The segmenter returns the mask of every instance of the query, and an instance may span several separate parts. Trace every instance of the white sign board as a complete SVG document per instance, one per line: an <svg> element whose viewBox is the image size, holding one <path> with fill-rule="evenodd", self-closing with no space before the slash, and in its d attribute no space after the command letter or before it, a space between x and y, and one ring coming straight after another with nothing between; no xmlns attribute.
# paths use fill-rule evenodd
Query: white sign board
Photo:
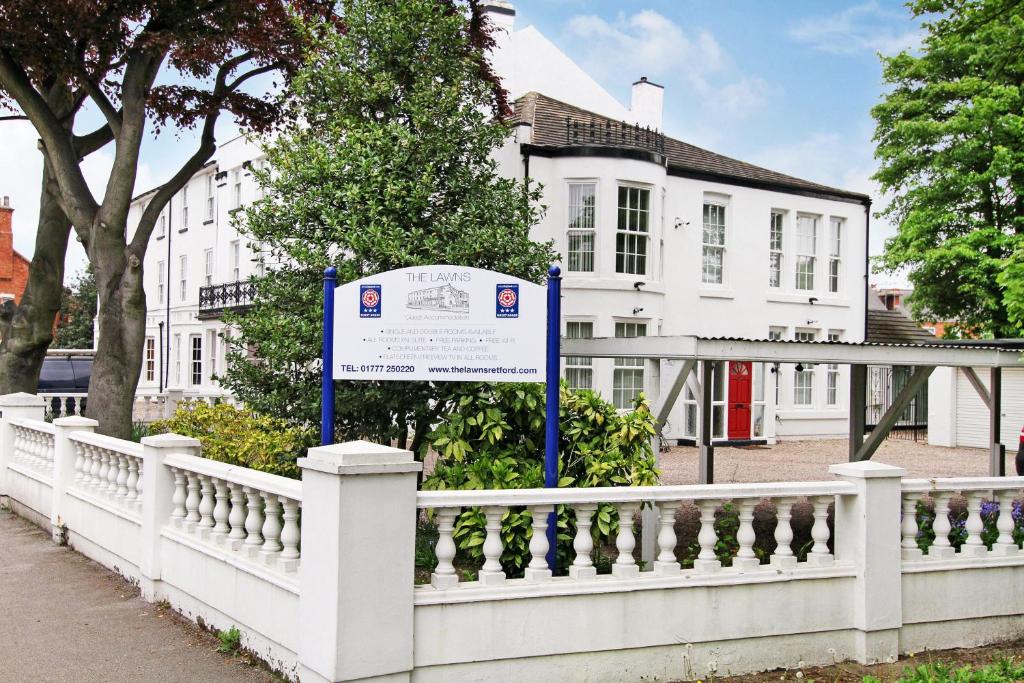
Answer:
<svg viewBox="0 0 1024 683"><path fill-rule="evenodd" d="M342 285L335 289L333 375L336 380L409 380L512 382L543 382L545 377L546 337L546 288L515 277L476 268L440 265L396 269Z"/></svg>

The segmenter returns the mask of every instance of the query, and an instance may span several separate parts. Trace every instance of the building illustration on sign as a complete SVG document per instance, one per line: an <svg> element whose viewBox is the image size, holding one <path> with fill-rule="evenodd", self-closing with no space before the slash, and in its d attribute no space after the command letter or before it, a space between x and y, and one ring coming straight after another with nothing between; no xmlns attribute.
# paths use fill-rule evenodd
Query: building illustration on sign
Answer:
<svg viewBox="0 0 1024 683"><path fill-rule="evenodd" d="M469 293L456 288L449 284L441 286L413 291L408 294L407 308L457 312L469 312Z"/></svg>

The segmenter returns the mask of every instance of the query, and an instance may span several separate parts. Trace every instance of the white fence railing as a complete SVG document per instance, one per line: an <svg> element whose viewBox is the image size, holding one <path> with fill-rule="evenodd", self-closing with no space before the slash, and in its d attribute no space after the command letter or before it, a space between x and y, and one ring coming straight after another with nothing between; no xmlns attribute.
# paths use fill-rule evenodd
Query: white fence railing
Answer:
<svg viewBox="0 0 1024 683"><path fill-rule="evenodd" d="M172 508L168 522L197 541L212 544L247 560L260 562L273 569L292 574L298 570L300 533L299 519L302 497L301 482L217 462L187 454L170 453L164 461L173 474Z"/></svg>
<svg viewBox="0 0 1024 683"><path fill-rule="evenodd" d="M138 582L147 601L166 600L184 615L218 629L240 628L243 645L291 679L339 681L371 679L442 680L683 680L845 660L883 661L908 651L972 645L1024 635L1024 592L1014 590L1024 579L1023 529L1019 511L1024 478L905 480L901 469L871 462L834 465L830 482L663 487L417 492L418 464L409 452L360 442L311 449L301 461L302 482L202 458L197 440L175 435L147 436L140 445L94 434L95 421L75 416L43 422L44 400L31 395L0 396L0 495L10 508L51 530L55 539ZM504 571L502 519L523 514L530 527L528 566L521 577ZM556 509L562 515L565 571L553 576L546 563L548 514ZM460 514L484 519L480 560L460 549L455 530ZM615 558L606 574L592 564L594 524L618 522L607 551ZM658 551L650 565L637 561L638 535L652 534ZM428 516L438 528L433 546L417 536L417 526ZM639 511L652 508L654 524L644 528ZM802 549L791 520L799 506ZM690 554L684 567L678 559L681 544Z"/></svg>
<svg viewBox="0 0 1024 683"><path fill-rule="evenodd" d="M502 585L508 580L500 561L504 549L501 536L501 521L511 508L526 508L531 519L530 562L523 579L527 584L553 580L546 558L550 546L547 538L548 516L559 504L571 510L576 529L573 540L573 560L564 581L586 581L598 577L591 555L594 549L592 534L595 516L615 510L618 520L612 576L619 579L640 580L679 575L684 571L677 557L676 512L684 502L694 504L700 511L699 552L689 573L704 574L722 571L737 574L761 570L772 572L797 568L798 558L790 546L794 536L791 526L792 508L797 501L806 501L812 506L814 521L811 532L813 543L803 565L818 567L834 564L829 545L831 534L826 517L837 496L855 494L854 486L847 482L800 482L794 483L703 486L542 489L487 491L425 491L418 494L417 506L434 513L439 535L435 550L437 563L430 582L434 589L456 588L460 582L453 562L456 552L454 533L456 519L468 508L479 508L486 517L486 537L482 547L485 561L478 574L478 585ZM651 572L642 572L633 554L637 544L633 526L643 505L654 505L658 511L657 556ZM778 521L773 535L777 545L765 566L755 552L754 508L763 502L772 504ZM724 569L715 549L720 539L715 527L716 512L726 506L734 507L740 524L734 538L739 547L728 568Z"/></svg>

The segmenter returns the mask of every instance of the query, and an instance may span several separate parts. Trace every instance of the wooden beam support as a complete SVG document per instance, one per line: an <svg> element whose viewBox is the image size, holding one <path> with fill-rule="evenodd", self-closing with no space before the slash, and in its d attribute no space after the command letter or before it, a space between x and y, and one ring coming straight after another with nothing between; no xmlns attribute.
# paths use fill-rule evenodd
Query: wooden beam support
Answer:
<svg viewBox="0 0 1024 683"><path fill-rule="evenodd" d="M701 361L701 393L699 397L700 410L699 415L700 425L698 437L699 451L699 466L698 479L700 484L711 484L714 480L714 448L712 444L712 373L714 365L712 361Z"/></svg>
<svg viewBox="0 0 1024 683"><path fill-rule="evenodd" d="M853 461L869 460L874 453L888 435L902 413L925 384L934 370L934 366L920 366L915 369L907 383L896 397L858 451Z"/></svg>
<svg viewBox="0 0 1024 683"><path fill-rule="evenodd" d="M992 399L990 392L983 384L975 371L973 367L963 367L961 369L976 392L981 399L984 405L991 411Z"/></svg>
<svg viewBox="0 0 1024 683"><path fill-rule="evenodd" d="M1005 476L1005 446L1000 442L1001 436L1001 402L1002 368L990 368L990 399L989 403L990 419L990 464L989 468L991 476Z"/></svg>
<svg viewBox="0 0 1024 683"><path fill-rule="evenodd" d="M862 364L850 365L849 428L849 459L852 463L857 460L857 455L863 446L865 434L867 366Z"/></svg>

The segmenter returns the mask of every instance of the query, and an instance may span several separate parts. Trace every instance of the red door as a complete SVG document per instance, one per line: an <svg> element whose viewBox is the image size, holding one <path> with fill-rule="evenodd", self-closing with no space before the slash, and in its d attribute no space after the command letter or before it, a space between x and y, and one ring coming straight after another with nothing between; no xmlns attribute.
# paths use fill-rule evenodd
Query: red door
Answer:
<svg viewBox="0 0 1024 683"><path fill-rule="evenodd" d="M728 402L728 439L733 440L743 440L750 439L751 429L752 362L729 362Z"/></svg>

